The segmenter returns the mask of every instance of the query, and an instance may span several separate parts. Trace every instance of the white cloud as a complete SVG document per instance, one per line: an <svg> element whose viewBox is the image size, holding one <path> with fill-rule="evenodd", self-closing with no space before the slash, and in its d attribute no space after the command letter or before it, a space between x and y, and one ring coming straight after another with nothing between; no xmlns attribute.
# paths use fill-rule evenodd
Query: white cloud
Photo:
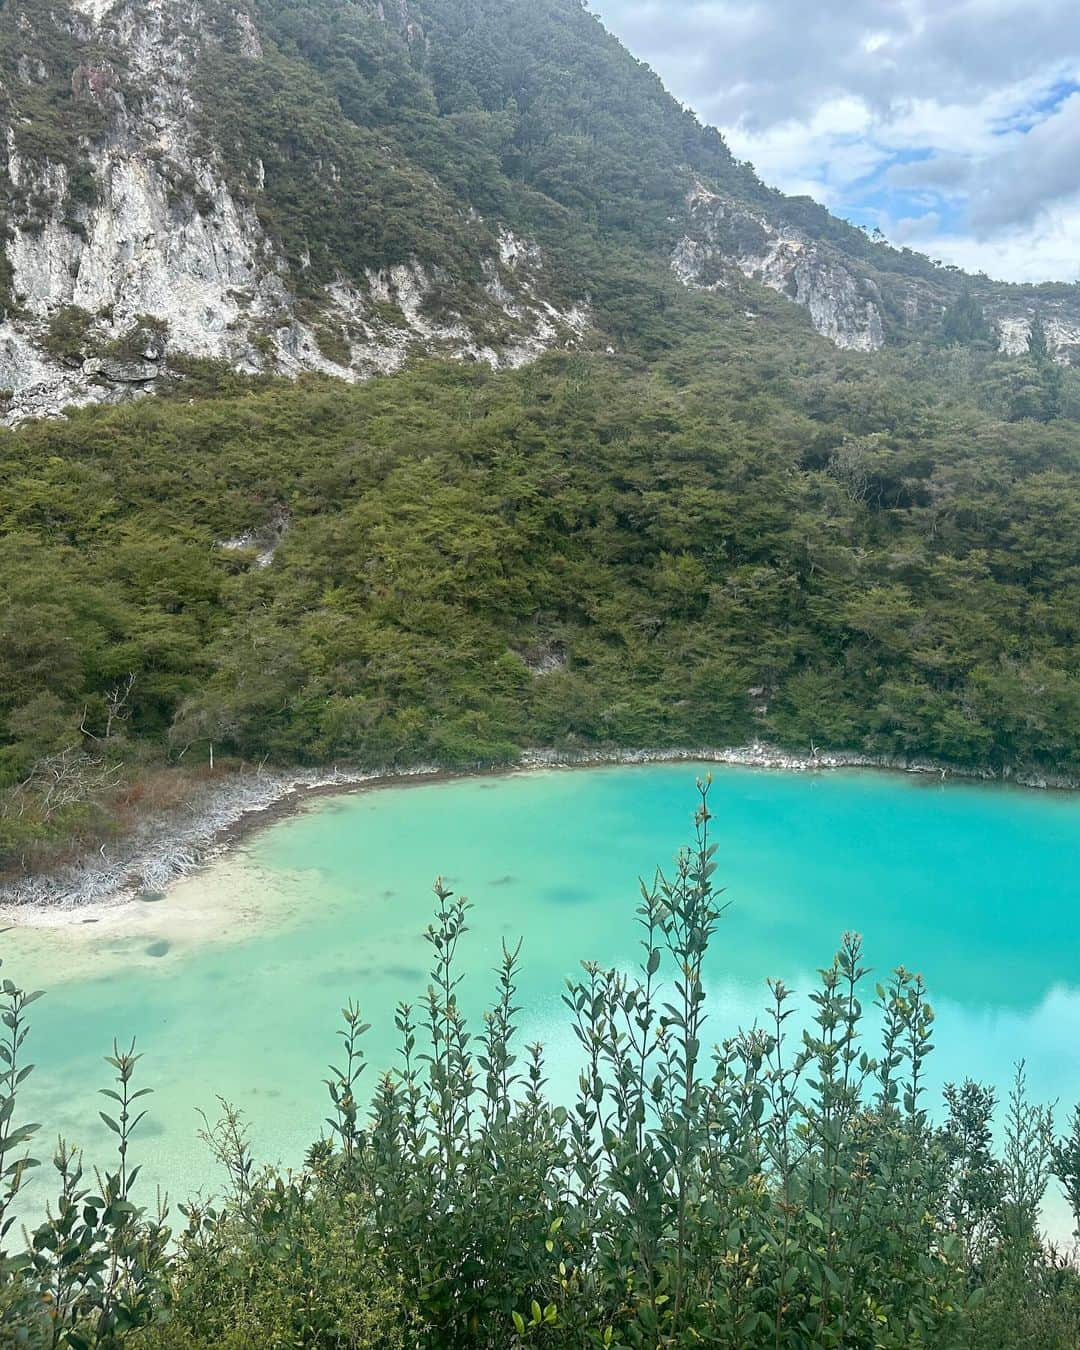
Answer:
<svg viewBox="0 0 1080 1350"><path fill-rule="evenodd" d="M1031 282L1054 280L1073 282L1080 280L1080 194L1072 202L1046 212L1044 221L1035 228L1020 227L985 238L958 232L908 238L907 242L913 247L973 272L983 271L992 277Z"/></svg>
<svg viewBox="0 0 1080 1350"><path fill-rule="evenodd" d="M868 109L860 100L846 96L822 105L806 123L792 119L777 123L757 133L740 124L725 129L725 134L733 152L739 159L750 159L762 177L792 193L806 192L831 205L840 199L847 184L873 172L880 164L881 152L869 138L872 120Z"/></svg>
<svg viewBox="0 0 1080 1350"><path fill-rule="evenodd" d="M801 0L648 0L593 0L594 9L637 55L653 64L675 94L723 131L735 155L752 161L764 179L788 192L810 194L840 215L879 224L889 234L951 261L1013 279L1075 278L1080 252L1080 93L1068 94L1080 85L1080 11L1073 0L861 0L820 0L809 10Z"/></svg>
<svg viewBox="0 0 1080 1350"><path fill-rule="evenodd" d="M975 166L970 195L970 212L973 225L982 235L991 235L997 227L1032 224L1050 207L1075 198L1080 191L1080 94L1073 94L1056 111L1025 133L1011 133L1003 150L982 160Z"/></svg>

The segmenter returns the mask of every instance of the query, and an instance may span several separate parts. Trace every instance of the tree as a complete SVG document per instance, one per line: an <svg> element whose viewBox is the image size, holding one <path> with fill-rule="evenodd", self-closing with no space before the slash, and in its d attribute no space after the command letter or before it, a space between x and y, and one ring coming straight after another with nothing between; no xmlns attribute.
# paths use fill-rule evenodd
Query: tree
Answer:
<svg viewBox="0 0 1080 1350"><path fill-rule="evenodd" d="M1047 334L1039 311L1036 311L1031 322L1027 345L1028 353L1035 359L1040 362L1048 359L1050 355Z"/></svg>
<svg viewBox="0 0 1080 1350"><path fill-rule="evenodd" d="M966 285L956 300L945 310L942 320L942 341L945 346L962 345L989 344L993 342L994 335L982 308L972 293Z"/></svg>

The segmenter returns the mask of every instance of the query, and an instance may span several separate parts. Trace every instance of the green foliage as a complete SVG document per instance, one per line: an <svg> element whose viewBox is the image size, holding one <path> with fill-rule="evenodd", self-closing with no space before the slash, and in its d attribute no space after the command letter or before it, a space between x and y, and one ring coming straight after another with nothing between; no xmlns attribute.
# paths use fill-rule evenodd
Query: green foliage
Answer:
<svg viewBox="0 0 1080 1350"><path fill-rule="evenodd" d="M67 167L71 223L75 225L74 210L95 200L96 187L83 150L84 139L102 136L108 124L107 100L98 97L90 82L102 75L110 85L118 73L106 65L103 44L96 38L80 41L69 23L57 22L56 7L47 0L22 0L0 6L0 104L16 150L34 167L43 168L48 160ZM7 162L0 170L0 215L6 231L8 216L17 213L27 229L39 228L44 223L42 209L47 204L25 197L11 180Z"/></svg>
<svg viewBox="0 0 1080 1350"><path fill-rule="evenodd" d="M80 364L90 353L90 340L94 325L94 316L78 306L64 306L50 318L43 345L50 354L67 363Z"/></svg>
<svg viewBox="0 0 1080 1350"><path fill-rule="evenodd" d="M1027 345L1029 355L1037 362L1042 362L1048 360L1050 355L1046 330L1039 312L1036 312L1031 323Z"/></svg>
<svg viewBox="0 0 1080 1350"><path fill-rule="evenodd" d="M966 285L957 298L946 310L942 318L941 337L945 345L960 345L989 344L993 339L993 334L982 307L970 289Z"/></svg>
<svg viewBox="0 0 1080 1350"><path fill-rule="evenodd" d="M636 331L661 334L665 348L646 363L634 355L554 354L517 373L429 362L362 386L249 380L205 363L188 365L174 397L94 410L0 434L0 561L6 586L0 646L0 840L14 863L34 840L80 833L150 766L219 757L369 765L504 763L523 746L716 745L767 737L807 753L814 747L936 759L995 772L1080 770L1080 676L1078 670L1080 442L1071 419L1006 421L993 411L1005 358L982 352L948 400L922 376L918 358L827 354L787 306L752 324L717 297L671 292L663 311L643 292L627 315ZM246 534L269 541L246 550L221 545ZM49 792L60 754L66 789ZM109 710L132 678L119 715Z"/></svg>
<svg viewBox="0 0 1080 1350"><path fill-rule="evenodd" d="M12 1211L28 1169L39 1166L26 1147L41 1127L36 1124L15 1126L14 1115L19 1089L33 1070L22 1054L28 1030L25 1009L42 995L21 991L9 980L0 981L0 1006L6 1034L0 1045L0 1277L0 1344L38 1347L117 1347L135 1330L156 1319L163 1310L165 1254L169 1237L163 1214L151 1215L131 1201L139 1170L128 1158L132 1137L146 1112L135 1107L151 1090L132 1088L138 1055L115 1046L107 1061L115 1073L115 1086L101 1090L111 1109L98 1114L117 1139L116 1169L96 1171L92 1186L86 1182L80 1152L59 1139L52 1161L60 1189L55 1203L37 1228L26 1235L26 1248L8 1250L16 1219Z"/></svg>
<svg viewBox="0 0 1080 1350"><path fill-rule="evenodd" d="M726 905L717 887L706 782L701 784L695 843L639 891L640 969L623 973L586 961L563 995L578 1045L579 1081L571 1102L547 1099L543 1047L520 1045L516 991L521 952L504 946L493 1005L474 1036L458 1002L470 904L436 882L429 989L419 1005L399 1005L400 1062L374 1084L368 1107L360 1105L365 1025L354 1003L343 1008L342 1052L330 1074L330 1134L312 1144L302 1169L284 1174L255 1164L240 1115L223 1101L221 1119L203 1134L227 1176L225 1198L180 1206L186 1225L173 1244L163 1215L150 1215L131 1200L138 1172L127 1155L137 1125L134 1050L108 1057L117 1079L104 1120L118 1139L119 1165L86 1190L79 1158L61 1141L54 1160L61 1193L48 1218L0 1266L1 1343L38 1347L287 1347L436 1350L526 1344L651 1350L707 1344L732 1350L904 1350L921 1345L936 1350L1068 1350L1080 1326L1080 1276L1038 1238L1036 1220L1052 1156L1075 1206L1075 1137L1054 1144L1049 1112L1029 1103L1019 1069L999 1157L992 1146L993 1093L975 1083L946 1088L947 1120L936 1126L927 1108L925 1081L935 1019L920 978L901 968L875 988L874 1044L867 1039L861 939L849 933L800 1013L791 990L775 982L764 1021L714 1044L701 970ZM14 1199L36 1126L13 1127L30 997L7 983L0 1102L0 1163Z"/></svg>
<svg viewBox="0 0 1080 1350"><path fill-rule="evenodd" d="M313 294L343 274L361 282L367 270L417 262L439 268L462 283L478 276L478 254L495 250L490 231L465 221L443 189L424 169L401 161L381 128L345 121L335 99L310 68L268 47L262 60L253 63L224 46L208 53L200 67L199 106L207 139L223 146L227 171L239 196L252 200L264 226L279 245L302 289ZM256 159L261 165L261 186L250 180Z"/></svg>
<svg viewBox="0 0 1080 1350"><path fill-rule="evenodd" d="M259 0L260 24L285 58L319 72L349 125L377 129L380 139L396 141L403 155L432 174L450 194L489 216L504 216L544 231L544 218L554 204L575 214L573 230L627 235L644 244L672 237L671 215L696 172L730 185L757 182L743 166L736 166L721 138L672 101L653 72L633 60L580 4L558 0L527 6L506 6L494 0L423 0L400 22L375 18L371 7L325 0L299 5L290 0ZM565 231L568 216L551 216L551 227Z"/></svg>
<svg viewBox="0 0 1080 1350"><path fill-rule="evenodd" d="M145 358L148 354L157 360L165 352L170 328L166 321L149 314L141 314L118 337L102 348L102 355L128 360Z"/></svg>

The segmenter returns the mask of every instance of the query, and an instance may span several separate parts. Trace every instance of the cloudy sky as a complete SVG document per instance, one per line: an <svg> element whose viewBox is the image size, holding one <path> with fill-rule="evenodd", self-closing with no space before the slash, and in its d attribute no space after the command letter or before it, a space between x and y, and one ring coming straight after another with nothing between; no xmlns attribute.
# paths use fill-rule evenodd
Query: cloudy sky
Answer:
<svg viewBox="0 0 1080 1350"><path fill-rule="evenodd" d="M975 271L1013 280L1080 279L1080 0L590 0L590 6L634 53L653 67L675 95L722 131L736 156L751 160L765 181L791 193L808 193L848 220L882 229L891 240Z"/></svg>

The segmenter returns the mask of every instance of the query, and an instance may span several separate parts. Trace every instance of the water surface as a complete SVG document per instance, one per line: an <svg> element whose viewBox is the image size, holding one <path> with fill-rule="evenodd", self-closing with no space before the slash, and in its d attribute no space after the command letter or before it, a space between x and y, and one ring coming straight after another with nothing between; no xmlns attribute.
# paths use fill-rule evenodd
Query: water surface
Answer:
<svg viewBox="0 0 1080 1350"><path fill-rule="evenodd" d="M710 1039L717 1040L751 1021L765 1003L765 977L781 977L803 994L848 928L864 934L868 961L879 973L901 963L925 975L937 1010L935 1084L969 1075L1006 1087L1014 1060L1026 1057L1032 1091L1070 1105L1080 1094L1080 798L861 771L808 775L682 764L546 772L387 788L318 800L304 812L249 838L238 850L155 901L132 907L121 919L47 932L16 931L0 935L4 974L50 991L34 1009L31 1047L37 1068L22 1112L103 1156L110 1143L93 1094L108 1078L102 1057L115 1037L139 1039L141 1080L156 1089L137 1149L150 1199L155 1182L179 1197L215 1183L195 1108L213 1115L218 1094L245 1111L259 1158L296 1164L323 1121L325 1063L334 1056L338 1008L353 995L369 1020L370 1081L394 1060L393 1008L425 991L430 953L421 935L431 915L431 882L439 874L475 902L464 950L467 1006L483 1007L502 940L523 939L522 1040L545 1041L557 1091L570 1080L574 1052L559 999L563 982L583 958L628 967L637 957L637 880L691 839L695 776L711 767L719 872L731 901L709 960Z"/></svg>

